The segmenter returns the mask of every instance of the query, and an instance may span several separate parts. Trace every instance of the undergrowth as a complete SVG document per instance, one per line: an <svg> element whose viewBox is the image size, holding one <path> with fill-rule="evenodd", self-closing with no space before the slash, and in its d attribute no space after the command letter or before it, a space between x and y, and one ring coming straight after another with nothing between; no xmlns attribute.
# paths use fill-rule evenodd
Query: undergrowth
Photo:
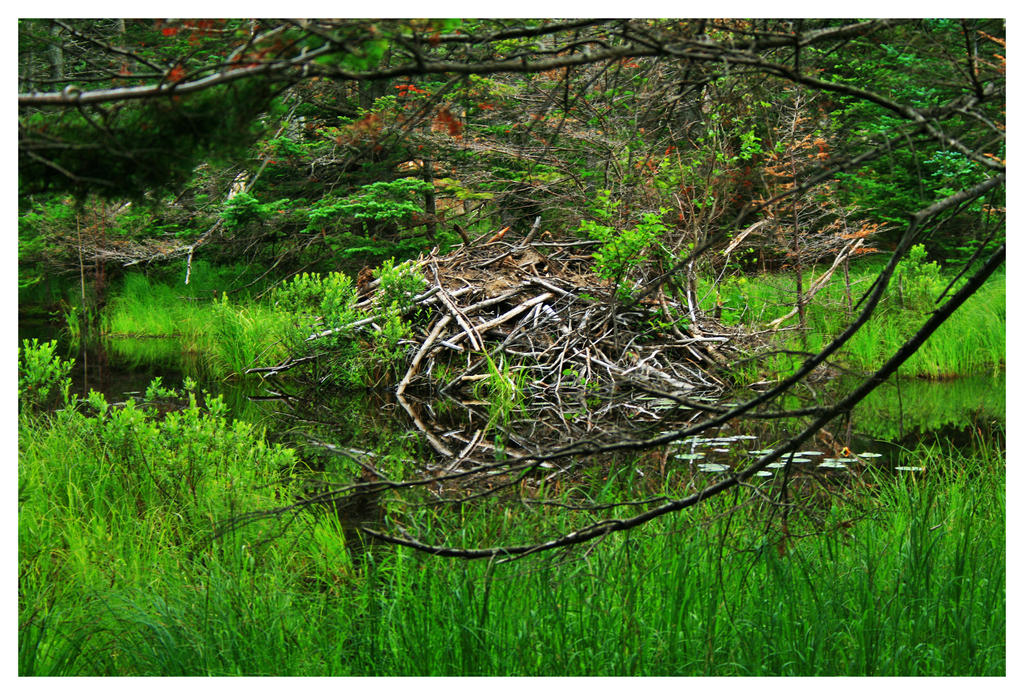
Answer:
<svg viewBox="0 0 1024 695"><path fill-rule="evenodd" d="M185 361L196 376L220 378L240 376L249 368L279 364L291 356L305 354L310 348L330 350L321 366L330 382L350 386L373 386L396 383L410 330L408 315L415 311L410 299L423 288L423 278L409 267L386 261L377 272L381 287L373 306L356 309L356 291L352 279L341 273L303 273L278 286L265 301L247 297L233 298L201 287L193 288L154 281L142 274L129 274L102 314L101 331L112 350L127 358L165 360L191 355L199 358ZM147 344L154 339L174 340Z"/></svg>
<svg viewBox="0 0 1024 695"><path fill-rule="evenodd" d="M968 455L940 448L917 452L923 473L895 475L880 469L839 496L819 500L813 527L794 522L787 531L766 524L765 507L729 495L571 553L531 557L508 564L429 557L403 548L361 545L340 518L315 513L275 514L231 530L223 522L286 503L297 460L291 450L266 443L261 432L246 422L228 423L217 400L153 385L140 404L114 408L94 394L84 402L65 397L62 409L48 413L27 402L19 418L19 674L32 675L1004 675L1005 667L1005 456L994 446ZM492 541L495 533L561 532L576 522L564 507L505 506L499 516L455 509L461 528L449 541L470 545ZM36 383L60 384L62 370L34 370ZM175 394L185 406L161 416L155 405ZM609 483L594 494L598 501L618 489Z"/></svg>
<svg viewBox="0 0 1024 695"><path fill-rule="evenodd" d="M939 378L999 372L1006 364L1006 310L1005 271L990 278L977 293L965 302L900 369L905 376ZM839 351L836 360L841 366L860 373L876 370L927 320L939 296L953 276L940 271L937 263L925 261L924 248L917 246L899 267L874 315ZM768 372L788 372L808 355L821 349L846 328L856 315L856 302L867 292L878 271L877 263L851 267L849 296L841 270L837 270L830 281L806 307L807 329L800 329L796 316L784 323L776 335L774 349L785 349L792 353L760 360L756 368ZM731 277L702 299L705 311L719 310L725 323L745 325L755 330L786 314L795 305L795 282L788 274ZM756 370L749 375L757 379Z"/></svg>

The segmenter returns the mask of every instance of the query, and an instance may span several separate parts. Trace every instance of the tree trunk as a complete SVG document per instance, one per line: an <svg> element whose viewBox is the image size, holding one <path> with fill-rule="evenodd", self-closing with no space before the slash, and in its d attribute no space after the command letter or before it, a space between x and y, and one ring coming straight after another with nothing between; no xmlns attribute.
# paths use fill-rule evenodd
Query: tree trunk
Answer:
<svg viewBox="0 0 1024 695"><path fill-rule="evenodd" d="M50 47L49 57L51 77L55 80L62 80L64 75L64 57L62 45L59 36L62 28L55 23L51 25L50 31L53 42Z"/></svg>
<svg viewBox="0 0 1024 695"><path fill-rule="evenodd" d="M435 193L432 185L433 179L433 171L432 160L424 157L422 169L422 179L432 187L426 191L424 198L425 211L427 216L427 232L431 242L436 243L437 219L436 212L436 202Z"/></svg>

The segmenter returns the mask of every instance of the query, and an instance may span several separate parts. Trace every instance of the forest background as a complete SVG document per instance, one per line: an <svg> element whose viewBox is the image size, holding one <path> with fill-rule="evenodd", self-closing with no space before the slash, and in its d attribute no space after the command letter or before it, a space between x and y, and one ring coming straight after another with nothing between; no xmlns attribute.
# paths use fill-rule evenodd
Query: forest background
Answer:
<svg viewBox="0 0 1024 695"><path fill-rule="evenodd" d="M222 406L154 384L134 408L68 394L69 365L38 344L19 353L19 495L24 498L23 549L60 541L73 551L20 556L23 670L80 672L96 652L131 660L128 672L222 671L240 663L238 654L210 654L187 597L200 580L216 587L214 620L228 620L245 592L234 593L232 563L244 562L302 610L260 603L267 615L312 616L349 636L341 647L317 643L290 667L302 672L376 652L394 668L451 672L457 661L408 664L393 647L417 630L403 576L417 562L400 553L374 580L348 556L350 540L309 508L388 496L389 523L361 520L358 531L375 540L438 555L500 562L544 550L601 547L602 574L630 566L630 530L664 525L685 508L728 517L726 492L739 492L848 412L891 375L934 377L999 372L1005 364L1005 23L1001 20L106 20L19 21L18 284L23 307L40 306L63 321L70 337L186 334L208 377L237 379L249 372L359 392L460 383L495 407L487 426L496 432L529 394L571 389L584 410L612 397L640 363L663 381L641 384L664 400L706 415L698 424L636 439L581 437L477 464L473 472L535 483L547 468L569 462L567 489L540 487L541 505L573 511L509 525L482 513L469 521L445 512L486 497L508 518L507 498L467 485L431 501L435 474L411 464L446 452L387 443L381 469L351 458L313 503L281 505L266 494L268 479L306 464L244 425L226 428ZM913 649L876 652L874 611L860 612L848 639L859 645L848 672L999 672L1000 501L1004 453L997 439L969 464L935 451L928 460L957 483L946 488L926 479L926 508L985 509L984 543L953 546L918 564L916 528L929 519L899 484L883 506L899 520L878 527L907 541L891 570L901 588L922 577L947 576L938 593L957 597L955 611L905 622ZM452 303L428 308L429 292L448 293L434 267L466 269L474 264L503 271L475 276L488 298L526 316L558 340L592 331L558 330L545 316L597 307L616 334L603 344L618 350L605 373L586 360L540 365L543 378L498 353L525 349L507 334L469 366L434 358L449 323L475 351L485 345ZM796 418L803 428L714 483L639 499L624 474L642 459L590 466L606 453L644 454L750 418ZM846 553L843 531L863 509L828 505L800 486L801 512L790 518L789 467L760 507L736 543L762 573L780 572L764 555L805 560L807 573L822 565L796 538L834 539L819 552ZM667 653L631 621L620 634L659 672L744 670L758 661L738 633L726 635L712 597L703 623L677 613L665 633L703 626L687 638L705 650ZM471 617L453 652L481 671L536 669L530 653L507 665L473 637L487 625L492 563L450 608ZM153 533L168 554L154 580L176 598L168 606L154 604L143 561L126 552L108 573L101 561L105 523L126 523L113 537ZM53 460L73 440L86 454L66 469L97 510L85 530L71 514L74 504L53 498ZM748 388L738 403L709 404L672 390L684 361L692 382ZM114 599L139 606L122 640L100 604ZM209 467L160 453L184 442L210 442ZM357 630L331 602L348 589L370 612ZM535 306L499 283L543 271ZM83 649L89 622L107 625L114 649ZM847 392L818 399L819 384L844 372L858 377ZM550 650L539 661L586 670L592 650L568 656ZM414 621L377 634L373 614L387 609ZM272 667L274 647L243 658L245 673ZM648 561L659 567L680 549L652 541ZM245 644L260 620L227 628L232 646ZM192 564L212 530L217 541L210 567ZM666 338L689 351L686 360L657 357ZM176 396L189 404L161 420L160 402ZM828 671L831 659L799 661L803 673ZM603 588L642 602L634 587L608 581ZM61 588L69 576L98 592L92 596ZM301 540L316 542L288 560L283 548ZM638 662L613 658L615 672L637 672ZM240 540L250 532L266 541L265 553ZM640 614L653 621L661 610L652 597ZM850 622L849 607L837 600L833 617ZM931 594L908 603L927 616ZM959 630L966 614L976 617L977 632ZM856 595L869 602L877 587L861 584ZM154 646L170 636L186 649Z"/></svg>

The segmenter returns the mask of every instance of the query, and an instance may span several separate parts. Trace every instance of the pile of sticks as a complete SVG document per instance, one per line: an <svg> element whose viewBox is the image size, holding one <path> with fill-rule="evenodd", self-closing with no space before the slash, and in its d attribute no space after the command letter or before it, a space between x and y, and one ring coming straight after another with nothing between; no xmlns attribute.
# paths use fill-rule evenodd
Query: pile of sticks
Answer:
<svg viewBox="0 0 1024 695"><path fill-rule="evenodd" d="M411 299L419 309L408 351L408 364L395 392L400 395L410 388L426 388L442 395L470 394L478 381L503 378L508 386L538 395L582 391L620 392L636 388L680 395L721 390L725 385L716 373L727 363L737 336L714 320L662 293L641 302L621 302L612 284L592 272L592 254L596 241L557 242L538 235L539 220L529 233L516 242L501 231L485 243L463 244L446 255L431 254L416 261L417 270L427 281L427 289ZM320 331L308 336L312 342L340 331L373 330L373 315L354 324ZM372 308L379 281L363 283L358 308ZM249 369L269 375L283 367Z"/></svg>

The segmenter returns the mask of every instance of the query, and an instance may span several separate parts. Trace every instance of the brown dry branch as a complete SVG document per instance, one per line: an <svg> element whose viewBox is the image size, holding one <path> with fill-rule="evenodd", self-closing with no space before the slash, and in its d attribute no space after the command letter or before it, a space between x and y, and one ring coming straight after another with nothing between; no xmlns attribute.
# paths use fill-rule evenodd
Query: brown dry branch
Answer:
<svg viewBox="0 0 1024 695"><path fill-rule="evenodd" d="M807 303L826 285L837 268L852 255L856 254L863 245L864 238L857 238L850 241L836 256L831 266L820 276L812 281L803 295L803 301ZM798 308L794 308L786 314L772 321L767 324L769 328L777 328L798 313Z"/></svg>
<svg viewBox="0 0 1024 695"><path fill-rule="evenodd" d="M429 285L410 302L418 310L407 364L399 367L398 395L419 387L452 395L492 378L487 365L502 363L516 375L515 383L532 394L597 390L612 392L646 387L679 394L718 391L724 386L720 369L737 350L732 339L740 337L710 317L667 296L633 303L621 302L610 283L593 273L587 246L533 243L538 225L524 239L460 246L448 254L422 256L415 264ZM307 340L314 347L320 338L352 330L372 330L378 318L372 315L344 326L327 326L311 334ZM371 309L380 283L368 283L357 308ZM267 367L248 371L263 374Z"/></svg>
<svg viewBox="0 0 1024 695"><path fill-rule="evenodd" d="M531 411L508 426L494 421L481 402L462 401L467 425L453 427L437 418L428 401L402 398L400 402L437 455L421 458L418 477L396 482L380 478L319 492L322 498L358 499L391 494L396 512L401 505L452 505L499 494L505 501L530 499L534 488L572 482L581 473L602 465L602 457L619 452L656 452L656 448L689 437L727 431L742 416L806 415L811 419L802 430L747 466L709 484L692 487L692 493L669 499L647 493L633 514L615 518L592 518L574 530L490 547L461 547L443 539L436 540L394 515L385 526L369 518L354 525L369 538L443 556L508 560L544 551L594 542L612 533L635 528L664 515L682 511L735 487L746 486L759 471L814 438L833 449L840 443L827 441L826 424L843 415L892 375L955 310L1005 261L1005 245L992 255L959 291L934 311L918 332L892 355L886 364L837 402L801 412L771 413L761 410L810 375L871 318L902 255L910 247L921 227L945 212L1004 183L1003 174L931 205L914 216L896 251L869 292L855 320L829 344L781 382L743 402L691 413L681 421L673 388L662 399L643 401L631 394L602 393L601 405L569 419L558 389L550 392L554 402L549 412ZM605 303L596 307L561 276L546 275L542 280L564 290L569 301L552 309L561 320L588 327L589 338L565 340L557 360L550 357L530 364L558 365L570 360L576 369L589 369L596 380L609 373L615 387L629 386L620 373L656 361L669 346L638 339L646 333L636 332L625 346L610 335L594 337L590 330L606 324L586 312L610 313L616 319L642 312L642 307L615 305L613 293L605 293ZM463 313L479 328L495 312L502 316L536 295L528 278L507 278L515 295L489 307L488 318L463 309ZM464 283L459 274L468 272L458 263L489 258L480 248L466 256L461 249L441 259L430 257L420 262L448 262L458 271L441 282ZM524 330L540 312L535 308L511 325L500 324L507 342L543 335L543 331ZM298 510L307 501L232 521L237 525L271 514ZM522 244L508 257L512 263L525 252ZM629 364L620 358L631 352L637 354ZM641 384L658 382L644 373ZM566 501L533 497L539 503ZM448 313L430 324L434 331ZM424 340L420 349L425 353L433 349ZM641 418L628 410L639 406ZM492 353L503 349L490 343Z"/></svg>

